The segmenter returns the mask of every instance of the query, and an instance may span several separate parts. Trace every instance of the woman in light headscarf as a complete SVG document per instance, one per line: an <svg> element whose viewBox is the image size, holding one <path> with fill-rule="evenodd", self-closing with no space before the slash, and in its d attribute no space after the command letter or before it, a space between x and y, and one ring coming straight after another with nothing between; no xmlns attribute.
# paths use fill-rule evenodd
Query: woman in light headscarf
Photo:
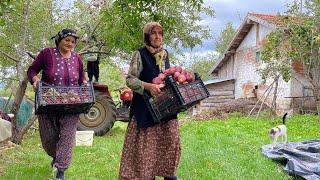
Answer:
<svg viewBox="0 0 320 180"><path fill-rule="evenodd" d="M159 123L154 122L151 115L147 110L143 97L143 92L147 91L153 96L157 96L161 91L161 85L152 84L152 79L156 77L162 72L170 66L167 51L163 47L163 28L158 22L150 22L144 28L144 40L145 46L139 49L134 54L130 66L129 72L126 80L127 86L133 90L133 97L130 115L130 121L126 132L120 167L119 179L144 179L148 180L155 179L155 176L162 176L166 180L174 180L178 179L175 175L180 159L180 144L179 125L177 119L177 115L172 116Z"/></svg>

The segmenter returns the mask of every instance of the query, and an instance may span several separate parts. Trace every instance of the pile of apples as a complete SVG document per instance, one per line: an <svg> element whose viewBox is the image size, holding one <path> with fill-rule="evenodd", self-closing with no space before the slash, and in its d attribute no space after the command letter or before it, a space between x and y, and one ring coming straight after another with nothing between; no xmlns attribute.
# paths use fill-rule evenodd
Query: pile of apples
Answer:
<svg viewBox="0 0 320 180"><path fill-rule="evenodd" d="M59 92L55 89L54 88L50 88L47 92L42 92L42 98L45 104L65 104L84 103L89 102L92 98L89 91L83 91L81 95L77 92L75 90L71 90L64 92Z"/></svg>
<svg viewBox="0 0 320 180"><path fill-rule="evenodd" d="M195 80L193 73L189 72L185 70L180 66L174 66L167 69L162 73L161 73L151 81L153 82L151 83L160 85L163 84L164 86L165 82L166 76L171 75L172 75L173 79L179 84L183 84L191 82Z"/></svg>

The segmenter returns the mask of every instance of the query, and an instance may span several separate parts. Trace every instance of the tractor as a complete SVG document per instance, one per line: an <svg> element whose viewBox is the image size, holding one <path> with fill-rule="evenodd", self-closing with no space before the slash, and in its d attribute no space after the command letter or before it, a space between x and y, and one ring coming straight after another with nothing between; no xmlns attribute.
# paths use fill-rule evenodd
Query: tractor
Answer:
<svg viewBox="0 0 320 180"><path fill-rule="evenodd" d="M123 88L117 89L120 95L120 99L118 102L114 102L112 98L107 85L97 83L93 83L94 91L95 91L96 101L87 114L80 114L80 121L77 126L77 130L93 130L97 136L102 136L108 132L113 126L116 121L120 121L127 122L129 121L129 117L130 105L132 98L132 90L128 88Z"/></svg>

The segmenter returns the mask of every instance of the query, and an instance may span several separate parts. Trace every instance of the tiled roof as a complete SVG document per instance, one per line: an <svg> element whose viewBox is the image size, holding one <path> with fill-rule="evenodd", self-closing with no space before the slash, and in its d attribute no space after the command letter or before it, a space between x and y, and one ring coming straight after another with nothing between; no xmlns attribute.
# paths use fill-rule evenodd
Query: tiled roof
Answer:
<svg viewBox="0 0 320 180"><path fill-rule="evenodd" d="M269 21L273 21L276 17L276 15L267 14L255 13L249 13L249 15L255 16L264 20Z"/></svg>
<svg viewBox="0 0 320 180"><path fill-rule="evenodd" d="M210 71L210 73L214 73L218 71L219 67L220 69L224 63L228 61L230 56L235 53L237 49L240 45L243 40L254 24L255 23L263 24L263 25L272 29L274 29L281 26L282 25L280 16L276 15L269 14L255 13L248 13L245 19L238 30L238 31L229 45L221 57L218 62L215 63L215 64Z"/></svg>
<svg viewBox="0 0 320 180"><path fill-rule="evenodd" d="M284 23L281 23L280 16L278 16L274 14L270 14L254 13L249 13L247 14L261 19L270 23L272 23L276 25L280 25Z"/></svg>

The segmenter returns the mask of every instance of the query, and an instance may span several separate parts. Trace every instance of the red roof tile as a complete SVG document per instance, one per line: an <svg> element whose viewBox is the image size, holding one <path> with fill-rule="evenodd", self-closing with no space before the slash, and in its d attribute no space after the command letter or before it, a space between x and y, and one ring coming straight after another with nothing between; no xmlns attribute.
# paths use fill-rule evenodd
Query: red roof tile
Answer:
<svg viewBox="0 0 320 180"><path fill-rule="evenodd" d="M281 19L281 15L268 14L256 13L248 13L249 15L254 16L261 19L266 21L270 23L272 23L278 26L282 26L283 24L283 20Z"/></svg>

